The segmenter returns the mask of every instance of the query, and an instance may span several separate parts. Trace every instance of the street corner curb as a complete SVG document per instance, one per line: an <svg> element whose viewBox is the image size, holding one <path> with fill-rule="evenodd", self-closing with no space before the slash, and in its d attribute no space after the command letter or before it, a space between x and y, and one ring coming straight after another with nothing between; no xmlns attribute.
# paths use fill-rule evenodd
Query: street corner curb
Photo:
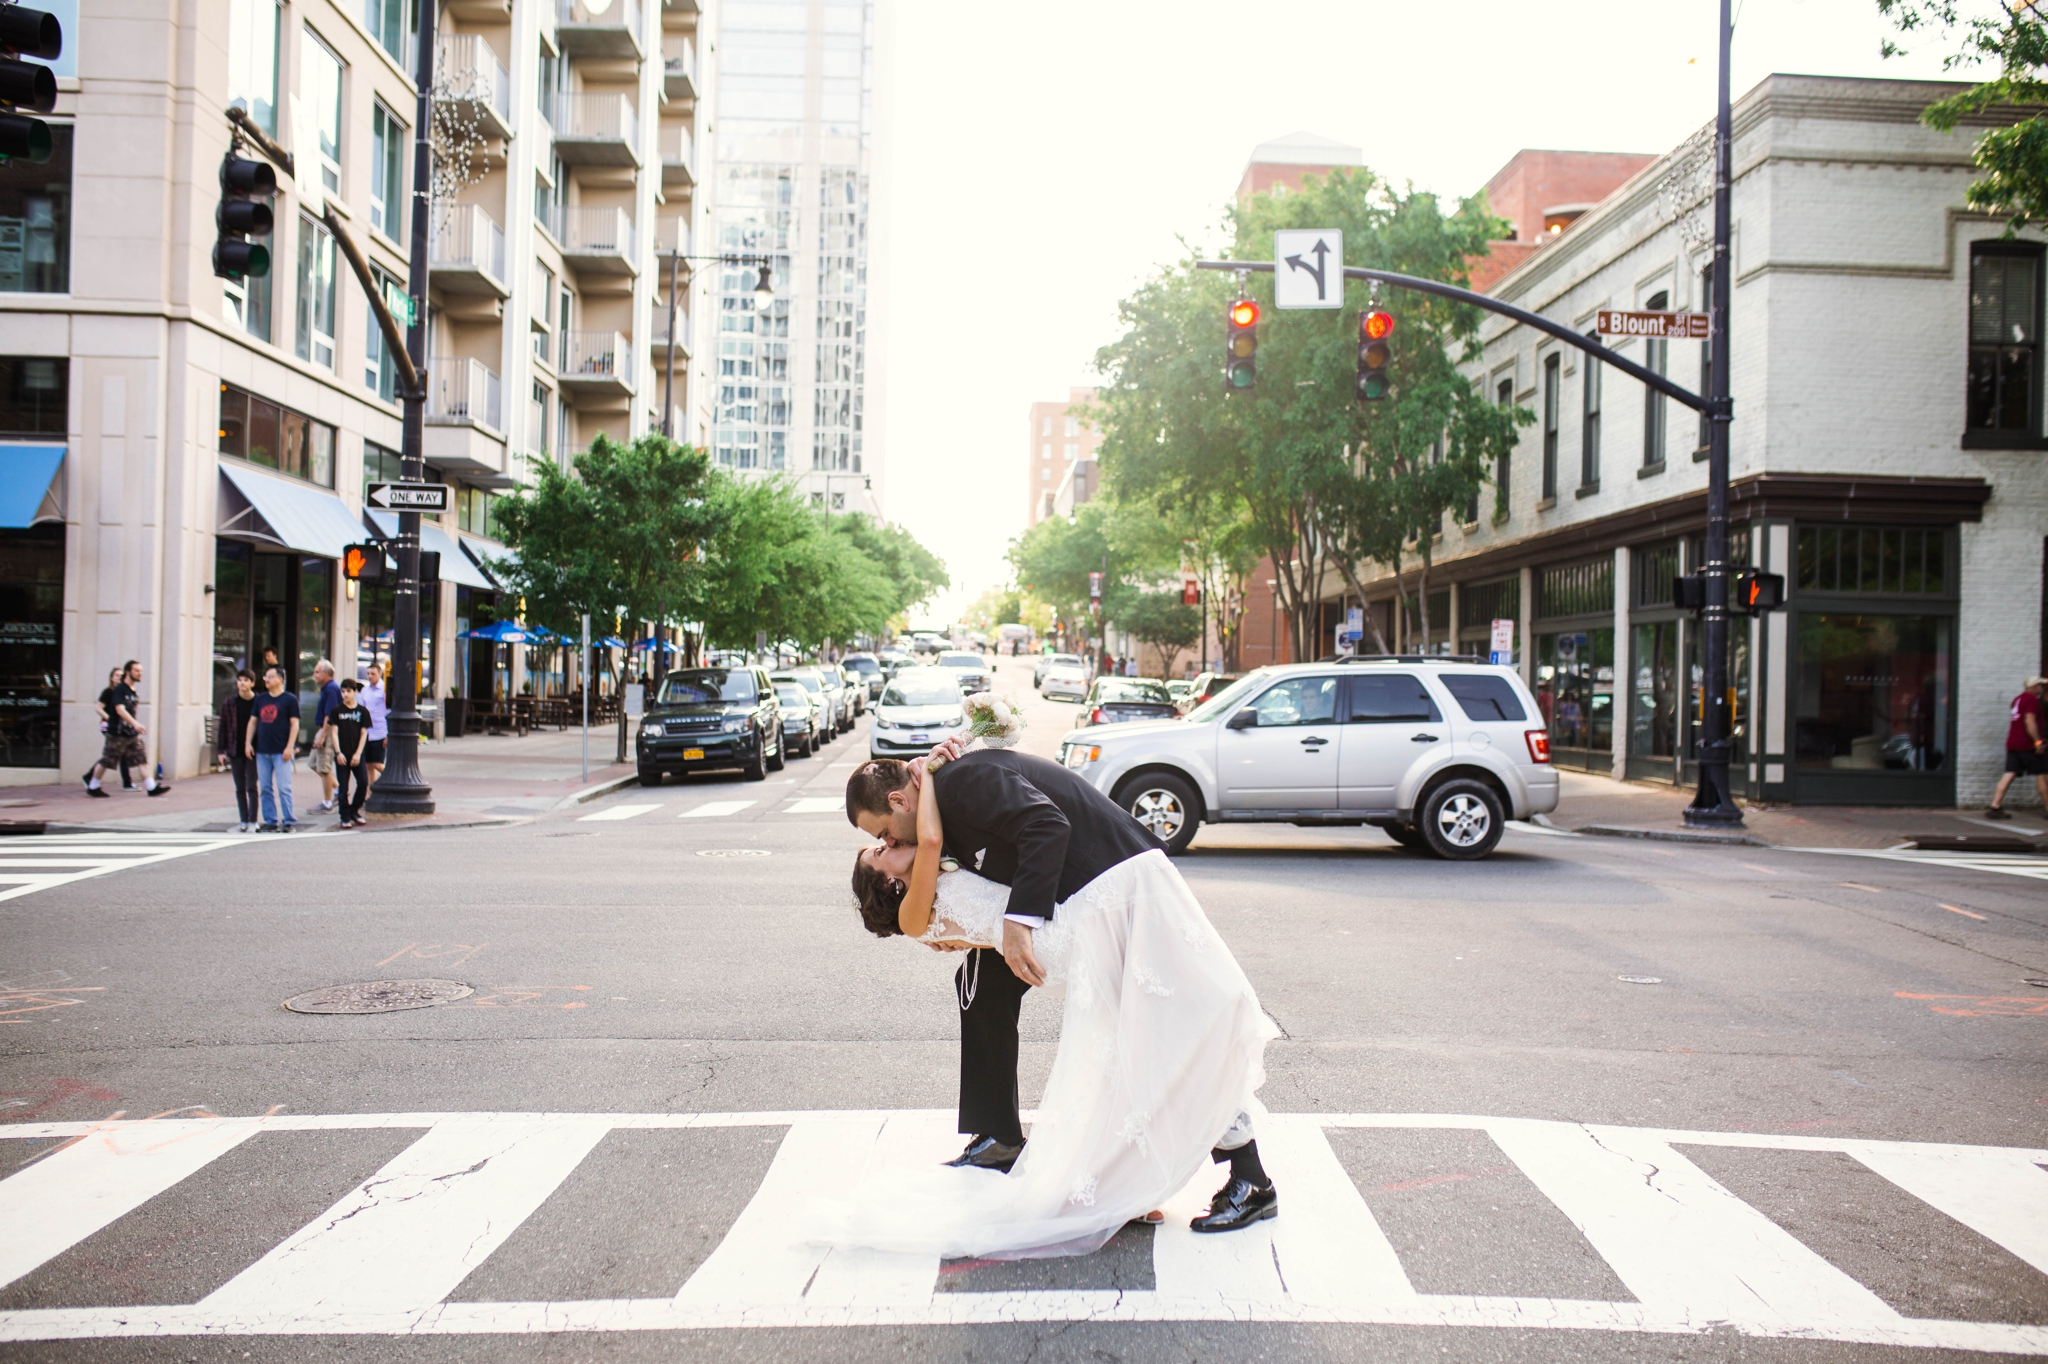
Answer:
<svg viewBox="0 0 2048 1364"><path fill-rule="evenodd" d="M492 817L461 820L438 820L434 817L372 816L361 831L368 833L386 833L408 831L436 831L505 828L531 823L532 819L513 816Z"/></svg>
<svg viewBox="0 0 2048 1364"><path fill-rule="evenodd" d="M570 809L637 783L639 779L637 772L630 772L622 776L580 788L563 797L552 808L557 811Z"/></svg>
<svg viewBox="0 0 2048 1364"><path fill-rule="evenodd" d="M1748 834L1592 824L1581 827L1577 832L1590 835L1672 842L1767 847L1776 846Z"/></svg>

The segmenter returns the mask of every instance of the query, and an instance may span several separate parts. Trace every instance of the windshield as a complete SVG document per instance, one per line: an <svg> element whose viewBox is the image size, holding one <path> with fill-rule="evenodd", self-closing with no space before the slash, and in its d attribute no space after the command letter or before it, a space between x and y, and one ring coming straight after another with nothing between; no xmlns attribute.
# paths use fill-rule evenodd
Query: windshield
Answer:
<svg viewBox="0 0 2048 1364"><path fill-rule="evenodd" d="M775 688L777 698L784 705L807 708L809 704L808 695L800 685L793 683L780 683Z"/></svg>
<svg viewBox="0 0 2048 1364"><path fill-rule="evenodd" d="M980 655L962 652L947 652L939 655L937 662L939 666L955 668L981 668L985 662Z"/></svg>
<svg viewBox="0 0 2048 1364"><path fill-rule="evenodd" d="M864 656L854 656L845 660L845 666L860 672L865 675L874 673L880 670L880 665L875 659Z"/></svg>
<svg viewBox="0 0 2048 1364"><path fill-rule="evenodd" d="M958 683L948 676L934 676L927 674L899 675L884 691L880 704L884 706L914 706L959 705L962 699Z"/></svg>
<svg viewBox="0 0 2048 1364"><path fill-rule="evenodd" d="M1049 659L1049 665L1062 665L1081 666L1082 660L1077 654L1052 654Z"/></svg>
<svg viewBox="0 0 2048 1364"><path fill-rule="evenodd" d="M1268 675L1267 670L1259 669L1245 676L1190 712L1186 718L1191 722L1200 722L1221 718L1234 711L1247 695L1263 685Z"/></svg>
<svg viewBox="0 0 2048 1364"><path fill-rule="evenodd" d="M821 684L814 674L804 673L800 674L776 674L772 680L793 682L802 686L806 691L814 693L821 691Z"/></svg>
<svg viewBox="0 0 2048 1364"><path fill-rule="evenodd" d="M728 702L753 702L758 695L754 673L749 669L724 669L706 668L673 673L664 679L658 700L662 704L682 704Z"/></svg>
<svg viewBox="0 0 2048 1364"><path fill-rule="evenodd" d="M1096 699L1102 702L1126 701L1171 704L1171 698L1164 684L1150 679L1102 679L1097 684Z"/></svg>

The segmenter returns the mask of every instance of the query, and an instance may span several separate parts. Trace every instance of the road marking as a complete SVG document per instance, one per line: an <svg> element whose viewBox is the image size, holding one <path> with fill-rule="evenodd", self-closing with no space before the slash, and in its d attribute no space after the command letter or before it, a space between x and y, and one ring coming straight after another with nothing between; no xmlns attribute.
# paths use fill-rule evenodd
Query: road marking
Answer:
<svg viewBox="0 0 2048 1364"><path fill-rule="evenodd" d="M844 813L846 802L844 796L830 796L828 797L798 797L781 813L792 814Z"/></svg>
<svg viewBox="0 0 2048 1364"><path fill-rule="evenodd" d="M258 841L250 838L171 834L134 833L33 836L0 840L0 902L122 870Z"/></svg>
<svg viewBox="0 0 2048 1364"><path fill-rule="evenodd" d="M681 813L678 818L717 818L728 817L753 806L756 802L749 800L726 800L706 802Z"/></svg>
<svg viewBox="0 0 2048 1364"><path fill-rule="evenodd" d="M1878 888L1860 883L1840 882L1838 885L1844 888L1850 888L1874 894L1881 894L1886 893Z"/></svg>
<svg viewBox="0 0 2048 1364"><path fill-rule="evenodd" d="M649 804L623 804L615 805L578 818L578 822L618 821L631 819L663 807L659 802Z"/></svg>
<svg viewBox="0 0 2048 1364"><path fill-rule="evenodd" d="M1947 904L1938 902L1941 909L1980 921L1988 921L1987 916Z"/></svg>
<svg viewBox="0 0 2048 1364"><path fill-rule="evenodd" d="M802 1243L799 1222L811 1196L836 1193L877 1162L938 1160L957 1144L950 1111L666 1114L402 1113L0 1124L0 1139L85 1138L0 1182L1 1265L15 1278L145 1202L257 1131L428 1128L381 1172L199 1303L0 1311L0 1341L199 1335L536 1333L1061 1321L1341 1322L1703 1335L1710 1332L2048 1356L2048 1326L1903 1318L1674 1151L1686 1144L1842 1152L2039 1268L2048 1266L2048 1150L1846 1140L1811 1134L1704 1133L1453 1115L1269 1115L1261 1131L1262 1154L1284 1192L1280 1218L1229 1236L1195 1238L1180 1221L1222 1177L1213 1170L1169 1201L1174 1217L1154 1235L1155 1291L937 1293L931 1257L829 1252ZM759 1191L713 1252L673 1297L593 1301L449 1303L441 1300L552 1194L610 1129L789 1127ZM1328 1127L1483 1130L1577 1225L1641 1302L1607 1302L1418 1294L1323 1133ZM631 1236L629 1199L619 1234Z"/></svg>
<svg viewBox="0 0 2048 1364"><path fill-rule="evenodd" d="M1916 850L1820 848L1783 848L1786 851L1827 855L1865 857L1924 865L1991 872L2048 881L2048 857L2014 854L1960 854L1920 852Z"/></svg>

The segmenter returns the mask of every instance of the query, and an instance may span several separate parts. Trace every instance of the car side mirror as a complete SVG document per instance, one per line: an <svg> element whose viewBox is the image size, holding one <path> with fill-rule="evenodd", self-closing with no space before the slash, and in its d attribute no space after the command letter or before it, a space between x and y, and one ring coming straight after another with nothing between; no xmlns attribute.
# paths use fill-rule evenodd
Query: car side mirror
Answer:
<svg viewBox="0 0 2048 1364"><path fill-rule="evenodd" d="M1243 730L1257 726L1258 720L1257 712L1248 708L1235 713L1226 724L1226 728L1233 730Z"/></svg>

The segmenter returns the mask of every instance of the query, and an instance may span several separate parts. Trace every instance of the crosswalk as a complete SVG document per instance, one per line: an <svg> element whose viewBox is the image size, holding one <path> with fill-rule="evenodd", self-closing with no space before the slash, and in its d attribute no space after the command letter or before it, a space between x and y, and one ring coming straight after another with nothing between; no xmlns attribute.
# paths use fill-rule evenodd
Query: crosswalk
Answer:
<svg viewBox="0 0 2048 1364"><path fill-rule="evenodd" d="M739 799L709 800L678 810L675 817L685 819L731 819L751 810L780 815L844 814L844 796L829 796L787 796L769 800ZM612 822L630 820L668 808L662 803L622 803L579 817L578 822Z"/></svg>
<svg viewBox="0 0 2048 1364"><path fill-rule="evenodd" d="M1965 870L1982 871L2048 881L2048 856L2022 854L1925 852L1912 849L1793 848L1786 851L1861 857Z"/></svg>
<svg viewBox="0 0 2048 1364"><path fill-rule="evenodd" d="M0 902L138 866L149 865L250 842L249 838L202 835L117 832L49 835L0 839Z"/></svg>
<svg viewBox="0 0 2048 1364"><path fill-rule="evenodd" d="M1327 1322L1756 1336L2048 1356L2048 1325L1910 1318L1723 1186L1683 1152L1700 1146L1841 1154L2040 1272L2048 1274L2048 1150L1641 1128L1463 1115L1271 1115L1261 1123L1262 1154L1284 1193L1280 1218L1225 1237L1197 1237L1184 1226L1218 1179L1205 1170L1171 1201L1151 1243L1152 1289L941 1291L936 1257L829 1250L804 1242L800 1228L810 1198L842 1191L876 1161L939 1158L958 1148L951 1113L928 1111L670 1114L410 1113L165 1119L0 1125L0 1161L18 1167L11 1140L50 1146L0 1184L0 1285L16 1282L262 1134L404 1129L420 1135L332 1205L195 1302L0 1310L0 1342L142 1336L317 1334L452 1334L959 1324L1063 1320ZM783 1128L757 1190L714 1248L666 1297L542 1301L449 1300L615 1131L684 1129ZM1634 1300L1457 1296L1419 1292L1329 1136L1376 1128L1483 1132L1596 1251ZM620 1237L632 1237L635 1199L617 1200ZM679 1181L682 1171L646 1170L645 1180Z"/></svg>

